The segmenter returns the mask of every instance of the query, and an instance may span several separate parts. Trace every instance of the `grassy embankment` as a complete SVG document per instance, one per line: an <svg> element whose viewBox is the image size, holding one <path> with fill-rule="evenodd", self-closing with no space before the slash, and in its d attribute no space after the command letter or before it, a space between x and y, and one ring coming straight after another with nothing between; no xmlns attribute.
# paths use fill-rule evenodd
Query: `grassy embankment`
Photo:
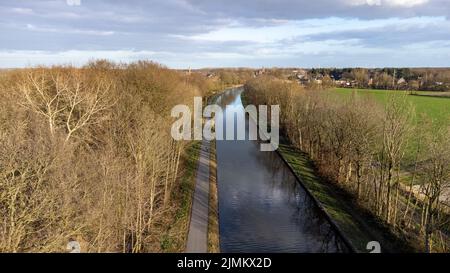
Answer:
<svg viewBox="0 0 450 273"><path fill-rule="evenodd" d="M190 144L183 156L186 163L183 167L184 174L181 178L180 186L178 191L174 193L173 202L180 204L176 211L173 212L173 222L168 227L161 241L161 248L163 252L183 252L186 246L190 215L192 203L192 199L195 183L195 177L201 145L201 141L195 141Z"/></svg>
<svg viewBox="0 0 450 273"><path fill-rule="evenodd" d="M161 247L164 252L182 252L185 248L187 240L187 235L189 231L189 225L193 193L195 186L195 175L198 164L199 154L201 145L201 141L194 141L187 150L184 161L186 160L185 172L179 192L175 195L175 201L181 204L174 217L174 223L168 229L161 243ZM215 141L211 141L210 146L210 176L209 181L210 185L209 204L208 235L208 252L213 253L220 253L219 236L218 207L217 178L216 148ZM207 97L206 101L210 101L221 92L215 91Z"/></svg>
<svg viewBox="0 0 450 273"><path fill-rule="evenodd" d="M208 232L208 253L219 253L220 251L219 229L218 208L218 202L217 179L217 172L216 149L216 142L211 140L210 149L210 172L209 185L210 189L209 200L209 209Z"/></svg>
<svg viewBox="0 0 450 273"><path fill-rule="evenodd" d="M279 150L280 152L294 169L296 173L310 190L323 205L328 212L355 246L359 250L364 249L364 243L374 238L383 238L381 244L395 251L401 250L405 246L389 232L387 228L382 225L362 209L358 209L350 196L331 183L320 183L321 179L317 177L313 164L304 153L297 151L286 145L282 145ZM415 114L411 121L413 124L419 122L420 117L424 115L428 116L438 127L447 124L450 116L450 101L446 97L426 96L422 94L424 92L416 92L416 95L410 95L406 97L407 101L414 107ZM379 102L385 104L391 95L400 95L405 94L405 91L395 91L337 88L334 91L341 96L346 98L354 94L370 96ZM412 135L408 142L409 143L406 157L412 158L416 143ZM401 181L407 184L410 179L406 176L402 176Z"/></svg>
<svg viewBox="0 0 450 273"><path fill-rule="evenodd" d="M292 168L297 176L303 184L322 205L326 211L358 252L367 252L366 246L369 241L379 241L383 252L394 252L411 251L410 247L403 243L384 226L371 215L356 204L351 196L332 183L326 181L318 175L313 163L307 154L297 150L286 144L281 144L278 150L280 154Z"/></svg>

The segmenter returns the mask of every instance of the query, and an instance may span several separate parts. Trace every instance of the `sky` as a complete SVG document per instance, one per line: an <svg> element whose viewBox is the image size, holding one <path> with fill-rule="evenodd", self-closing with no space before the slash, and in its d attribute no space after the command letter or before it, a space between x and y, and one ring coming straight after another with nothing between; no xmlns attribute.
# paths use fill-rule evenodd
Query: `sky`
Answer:
<svg viewBox="0 0 450 273"><path fill-rule="evenodd" d="M0 0L0 68L61 64L82 65L93 59L107 59L117 62L130 62L138 60L152 60L172 68L237 67L450 67L450 0L162 0L158 1L152 0Z"/></svg>

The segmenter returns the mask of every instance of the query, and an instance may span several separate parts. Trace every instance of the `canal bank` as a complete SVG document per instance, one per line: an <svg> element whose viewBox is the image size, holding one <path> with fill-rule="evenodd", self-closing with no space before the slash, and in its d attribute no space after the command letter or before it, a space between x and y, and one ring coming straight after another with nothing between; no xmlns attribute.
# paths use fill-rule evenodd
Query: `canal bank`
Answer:
<svg viewBox="0 0 450 273"><path fill-rule="evenodd" d="M210 170L209 166L210 156L209 145L210 147L210 141L202 140L199 157L195 181L192 205L186 249L186 253L207 253L207 247L208 219L209 215L209 184Z"/></svg>
<svg viewBox="0 0 450 273"><path fill-rule="evenodd" d="M209 185L210 189L209 200L209 210L208 233L208 253L220 253L220 240L218 206L217 178L217 168L216 149L216 145L215 141L211 141L210 150L210 172Z"/></svg>

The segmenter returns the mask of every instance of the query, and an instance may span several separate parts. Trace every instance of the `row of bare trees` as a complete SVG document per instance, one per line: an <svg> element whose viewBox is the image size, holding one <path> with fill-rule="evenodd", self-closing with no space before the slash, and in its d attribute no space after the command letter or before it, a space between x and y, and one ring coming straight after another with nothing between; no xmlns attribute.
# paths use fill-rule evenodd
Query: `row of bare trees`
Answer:
<svg viewBox="0 0 450 273"><path fill-rule="evenodd" d="M314 91L304 90L295 84L266 77L246 83L246 95L253 104L279 104L281 111L281 126L291 144L302 151L306 151L315 162L323 176L335 182L354 196L358 203L365 207L396 231L413 239L417 243L421 243L423 251L448 251L450 246L449 237L449 212L445 205L444 194L450 186L450 128L445 126L433 126L433 121L425 117L419 118L422 122L415 124L414 109L408 104L406 96L395 94L390 97L384 108L368 97L359 97L356 93L348 99L337 96L329 91Z"/></svg>
<svg viewBox="0 0 450 273"><path fill-rule="evenodd" d="M0 74L0 252L62 252L71 239L81 243L82 251L109 252L131 252L160 251L161 237L173 219L174 212L178 206L171 196L179 189L185 143L173 141L170 135L170 110L174 104L193 102L192 97L206 91L200 89L209 85L197 78L191 81L186 75L149 62L140 62L127 65L118 65L104 61L96 61L81 68L67 67L36 68L8 71Z"/></svg>

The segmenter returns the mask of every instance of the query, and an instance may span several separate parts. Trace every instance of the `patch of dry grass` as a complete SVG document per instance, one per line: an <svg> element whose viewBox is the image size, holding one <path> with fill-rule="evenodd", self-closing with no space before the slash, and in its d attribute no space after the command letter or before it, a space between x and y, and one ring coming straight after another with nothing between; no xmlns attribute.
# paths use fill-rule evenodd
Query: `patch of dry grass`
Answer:
<svg viewBox="0 0 450 273"><path fill-rule="evenodd" d="M210 177L209 181L210 185L209 204L209 212L208 235L208 253L219 253L220 251L219 227L218 202L217 179L217 173L216 150L216 145L215 141L211 141L210 150Z"/></svg>

